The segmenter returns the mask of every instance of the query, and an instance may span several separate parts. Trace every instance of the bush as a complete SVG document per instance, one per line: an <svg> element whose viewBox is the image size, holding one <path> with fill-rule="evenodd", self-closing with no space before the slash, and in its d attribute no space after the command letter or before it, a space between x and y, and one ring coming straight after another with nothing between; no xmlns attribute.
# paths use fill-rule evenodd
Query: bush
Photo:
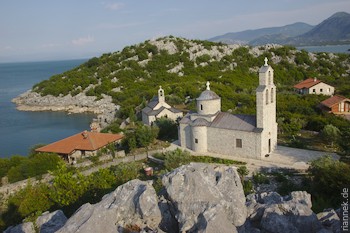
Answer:
<svg viewBox="0 0 350 233"><path fill-rule="evenodd" d="M55 170L60 163L63 163L62 159L56 154L46 153L37 153L39 154L32 155L31 158L26 158L21 160L21 161L18 165L14 166L13 166L9 169L7 174L8 178L11 183L33 177L39 176L48 172L51 171Z"/></svg>
<svg viewBox="0 0 350 233"><path fill-rule="evenodd" d="M134 162L130 162L132 163L122 163L118 165L113 168L112 169L116 177L117 182L119 185L127 182L138 177L142 168L142 165L138 163Z"/></svg>
<svg viewBox="0 0 350 233"><path fill-rule="evenodd" d="M243 190L245 195L247 195L253 192L253 184L251 180L244 180L243 182L242 180Z"/></svg>
<svg viewBox="0 0 350 233"><path fill-rule="evenodd" d="M265 174L258 172L256 173L254 173L253 176L253 181L258 184L268 184L270 183L268 178Z"/></svg>
<svg viewBox="0 0 350 233"><path fill-rule="evenodd" d="M164 165L167 170L172 170L183 165L187 164L191 162L191 156L189 152L180 150L181 149L176 149L176 150L168 152L165 153L165 156Z"/></svg>
<svg viewBox="0 0 350 233"><path fill-rule="evenodd" d="M177 140L178 136L178 128L176 122L170 119L164 117L160 117L162 118L157 119L155 123L158 127L159 128L158 139L171 141L173 140Z"/></svg>
<svg viewBox="0 0 350 233"><path fill-rule="evenodd" d="M309 171L311 175L311 193L318 198L322 197L325 200L329 200L333 205L333 207L338 207L341 203L341 194L344 187L348 187L350 183L350 165L333 159L329 155L312 161Z"/></svg>

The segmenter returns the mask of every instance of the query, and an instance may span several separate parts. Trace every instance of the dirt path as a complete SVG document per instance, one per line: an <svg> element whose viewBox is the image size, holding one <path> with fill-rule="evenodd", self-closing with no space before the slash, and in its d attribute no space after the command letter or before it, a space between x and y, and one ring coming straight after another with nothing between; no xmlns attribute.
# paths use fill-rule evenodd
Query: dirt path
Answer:
<svg viewBox="0 0 350 233"><path fill-rule="evenodd" d="M192 151L188 150L191 154L196 155L206 155L215 157L219 158L230 159L245 162L247 163L247 167L251 173L263 169L268 169L285 168L299 170L306 170L309 166L310 162L315 159L328 155L332 156L335 159L339 159L339 156L334 153L325 152L309 150L278 146L276 150L267 157L260 160L256 159L245 158L227 155L224 155L212 153L196 153ZM180 147L175 142L166 150L172 150L177 148L184 149Z"/></svg>

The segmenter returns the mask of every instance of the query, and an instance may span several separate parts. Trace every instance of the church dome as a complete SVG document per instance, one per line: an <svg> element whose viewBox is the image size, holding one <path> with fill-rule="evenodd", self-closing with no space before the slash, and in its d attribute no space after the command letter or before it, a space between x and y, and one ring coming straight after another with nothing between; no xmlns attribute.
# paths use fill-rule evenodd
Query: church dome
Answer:
<svg viewBox="0 0 350 233"><path fill-rule="evenodd" d="M210 124L206 119L200 118L195 119L190 125L193 127L204 126L209 126Z"/></svg>
<svg viewBox="0 0 350 233"><path fill-rule="evenodd" d="M203 91L199 97L198 96L197 100L209 100L218 99L220 98L215 92L208 90L204 90L206 91Z"/></svg>

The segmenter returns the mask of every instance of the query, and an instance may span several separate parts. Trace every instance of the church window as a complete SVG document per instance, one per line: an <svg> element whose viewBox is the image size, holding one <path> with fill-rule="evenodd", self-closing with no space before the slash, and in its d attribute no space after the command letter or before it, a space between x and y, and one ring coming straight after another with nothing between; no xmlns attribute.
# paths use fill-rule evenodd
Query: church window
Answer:
<svg viewBox="0 0 350 233"><path fill-rule="evenodd" d="M321 94L323 91L322 87L320 90Z"/></svg>
<svg viewBox="0 0 350 233"><path fill-rule="evenodd" d="M274 90L272 87L271 92L271 103L275 102L274 101Z"/></svg>
<svg viewBox="0 0 350 233"><path fill-rule="evenodd" d="M203 105L201 103L200 108L202 111L203 109Z"/></svg>
<svg viewBox="0 0 350 233"><path fill-rule="evenodd" d="M268 100L269 98L269 94L267 89L266 91L266 104L270 103L269 102Z"/></svg>
<svg viewBox="0 0 350 233"><path fill-rule="evenodd" d="M197 145L198 143L198 139L196 137L195 142Z"/></svg>
<svg viewBox="0 0 350 233"><path fill-rule="evenodd" d="M269 81L269 85L273 84L272 83L272 78L271 71L268 72Z"/></svg>
<svg viewBox="0 0 350 233"><path fill-rule="evenodd" d="M238 148L242 148L242 139L236 139L236 147Z"/></svg>

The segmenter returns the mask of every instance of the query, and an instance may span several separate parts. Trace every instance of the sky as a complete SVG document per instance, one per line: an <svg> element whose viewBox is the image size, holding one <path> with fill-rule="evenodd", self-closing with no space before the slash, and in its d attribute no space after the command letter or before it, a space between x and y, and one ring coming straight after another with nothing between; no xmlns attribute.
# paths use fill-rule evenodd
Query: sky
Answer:
<svg viewBox="0 0 350 233"><path fill-rule="evenodd" d="M146 40L170 35L192 39L207 39L230 32L237 32L250 29L279 26L300 22L316 25L340 10L350 13L350 0L206 0L55 0L0 0L0 63L7 62L57 60L89 58L111 52L120 51L126 46L142 43Z"/></svg>

